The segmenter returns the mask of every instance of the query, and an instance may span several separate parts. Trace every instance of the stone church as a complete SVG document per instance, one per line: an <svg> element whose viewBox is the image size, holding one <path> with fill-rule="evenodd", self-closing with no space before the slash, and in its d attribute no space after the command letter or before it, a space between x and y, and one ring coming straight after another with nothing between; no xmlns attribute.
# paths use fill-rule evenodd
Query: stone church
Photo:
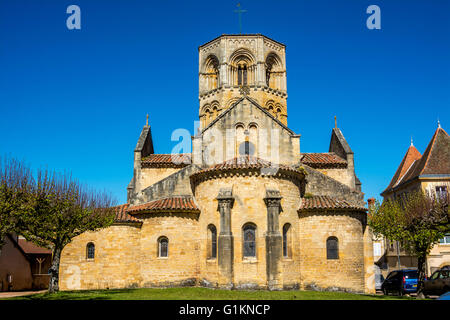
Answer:
<svg viewBox="0 0 450 320"><path fill-rule="evenodd" d="M191 153L155 154L150 124L144 126L134 150L134 173L127 190L127 203L118 207L113 226L94 232L87 232L77 237L63 250L60 269L60 286L61 290L170 286L199 286L234 289L295 289L340 290L352 292L374 293L372 237L367 225L367 214L360 182L355 173L354 154L338 126L332 128L328 153L301 153L300 136L288 127L285 45L260 34L223 35L199 47L199 129L192 138Z"/></svg>

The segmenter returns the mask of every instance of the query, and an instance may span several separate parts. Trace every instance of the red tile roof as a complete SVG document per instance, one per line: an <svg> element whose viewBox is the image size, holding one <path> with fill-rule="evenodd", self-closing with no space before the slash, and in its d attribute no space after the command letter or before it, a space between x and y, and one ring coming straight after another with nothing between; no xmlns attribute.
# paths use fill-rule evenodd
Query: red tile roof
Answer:
<svg viewBox="0 0 450 320"><path fill-rule="evenodd" d="M31 242L26 240L27 239L20 239L19 237L18 242L18 244L21 248L26 254L51 254L52 252L51 250L47 248L43 248L38 246Z"/></svg>
<svg viewBox="0 0 450 320"><path fill-rule="evenodd" d="M220 170L238 169L249 168L253 168L257 169L264 168L268 168L273 166L277 166L282 169L290 170L295 171L295 169L285 165L279 165L269 162L271 161L264 160L260 158L251 156L240 156L223 162L219 164L213 165L201 171L202 172L206 172Z"/></svg>
<svg viewBox="0 0 450 320"><path fill-rule="evenodd" d="M450 136L442 128L438 128L435 132L422 157L415 147L411 146L402 161L390 184L383 193L384 193L408 181L416 178L422 175L446 175L450 174Z"/></svg>
<svg viewBox="0 0 450 320"><path fill-rule="evenodd" d="M316 210L320 210L327 209L325 210L342 209L348 209L353 210L366 211L367 209L361 206L357 206L345 200L340 199L328 196L315 196L308 198L303 198L300 206L299 211Z"/></svg>
<svg viewBox="0 0 450 320"><path fill-rule="evenodd" d="M347 161L337 155L333 152L329 153L303 153L301 156L301 162L311 167L316 168L347 168Z"/></svg>
<svg viewBox="0 0 450 320"><path fill-rule="evenodd" d="M142 167L146 168L151 167L171 167L175 168L184 167L191 163L191 154L151 154L141 159L141 163Z"/></svg>
<svg viewBox="0 0 450 320"><path fill-rule="evenodd" d="M408 148L408 149L402 161L399 166L390 183L388 186L385 191L389 190L390 189L397 184L398 181L402 179L404 175L411 167L414 163L416 161L420 159L421 155L419 151L412 145Z"/></svg>
<svg viewBox="0 0 450 320"><path fill-rule="evenodd" d="M180 211L199 212L199 209L195 203L193 197L179 196L178 196L152 201L144 204L133 206L128 209L128 212L133 214L135 213L151 211Z"/></svg>
<svg viewBox="0 0 450 320"><path fill-rule="evenodd" d="M128 210L129 204L124 204L116 207L115 222L122 223L138 223L142 221L132 216L127 212Z"/></svg>

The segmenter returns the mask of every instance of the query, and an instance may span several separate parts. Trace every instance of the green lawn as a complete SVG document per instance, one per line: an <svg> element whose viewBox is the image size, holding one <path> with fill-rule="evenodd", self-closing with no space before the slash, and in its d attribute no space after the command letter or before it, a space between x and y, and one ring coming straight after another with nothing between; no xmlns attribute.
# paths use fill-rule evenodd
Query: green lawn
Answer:
<svg viewBox="0 0 450 320"><path fill-rule="evenodd" d="M162 289L152 288L130 289L91 290L79 291L65 291L54 294L36 294L27 296L7 298L13 300L371 300L414 299L416 298L392 296L355 294L338 292L328 292L306 291L294 290L296 291L269 291L257 290L251 291L231 290L223 290L193 287L187 288L166 288Z"/></svg>

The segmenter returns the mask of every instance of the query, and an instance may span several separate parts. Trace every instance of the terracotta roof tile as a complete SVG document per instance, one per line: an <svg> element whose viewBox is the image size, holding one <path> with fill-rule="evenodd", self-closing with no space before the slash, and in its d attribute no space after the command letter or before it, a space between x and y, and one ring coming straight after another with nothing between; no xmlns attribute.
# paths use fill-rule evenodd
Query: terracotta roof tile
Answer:
<svg viewBox="0 0 450 320"><path fill-rule="evenodd" d="M411 146L402 161L390 184L382 194L403 183L416 178L422 175L446 175L450 174L450 136L442 128L438 128L435 132L422 157L415 147Z"/></svg>
<svg viewBox="0 0 450 320"><path fill-rule="evenodd" d="M128 210L129 213L133 213L152 211L195 211L199 212L199 209L195 203L193 197L179 196L175 196L177 197L172 197L153 201L143 204L130 207Z"/></svg>
<svg viewBox="0 0 450 320"><path fill-rule="evenodd" d="M301 154L301 162L313 168L347 168L347 161L334 153L330 152L331 153L305 153Z"/></svg>
<svg viewBox="0 0 450 320"><path fill-rule="evenodd" d="M150 154L142 159L141 162L142 167L146 168L151 167L174 167L176 168L181 167L185 167L191 163L191 154Z"/></svg>
<svg viewBox="0 0 450 320"><path fill-rule="evenodd" d="M355 210L366 211L367 209L361 206L356 206L348 201L328 196L314 196L309 198L303 198L300 206L299 211L316 210L321 210L325 209L329 210L338 209L348 209Z"/></svg>
<svg viewBox="0 0 450 320"><path fill-rule="evenodd" d="M116 207L115 222L124 223L138 223L142 221L132 216L127 212L128 210L129 204L124 204Z"/></svg>
<svg viewBox="0 0 450 320"><path fill-rule="evenodd" d="M421 158L421 155L419 151L412 145L408 148L408 149L402 161L399 166L390 183L386 189L385 191L389 190L391 188L399 182L415 162Z"/></svg>
<svg viewBox="0 0 450 320"><path fill-rule="evenodd" d="M257 169L264 168L268 168L273 166L277 166L283 169L295 171L296 169L290 167L285 165L280 165L274 164L269 161L257 157L249 156L240 156L223 162L219 164L213 165L201 171L206 172L218 170L240 169L247 168L253 168Z"/></svg>

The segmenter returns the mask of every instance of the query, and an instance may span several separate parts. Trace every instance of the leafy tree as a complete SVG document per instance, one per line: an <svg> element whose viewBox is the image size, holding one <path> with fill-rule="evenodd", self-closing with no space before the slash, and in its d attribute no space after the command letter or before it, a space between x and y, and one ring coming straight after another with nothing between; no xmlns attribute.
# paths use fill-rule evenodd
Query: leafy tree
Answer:
<svg viewBox="0 0 450 320"><path fill-rule="evenodd" d="M385 200L381 205L378 201L369 211L369 223L375 235L382 235L390 240L396 240L402 242L409 252L417 257L419 278L418 285L418 292L422 291L425 274L425 266L426 258L435 243L437 243L450 229L449 194L439 196L419 190L408 193L399 198Z"/></svg>
<svg viewBox="0 0 450 320"><path fill-rule="evenodd" d="M21 162L15 159L9 158L0 159L0 253L4 243L3 241L6 234L15 232L16 228L17 216L29 209L33 178L30 169Z"/></svg>
<svg viewBox="0 0 450 320"><path fill-rule="evenodd" d="M51 277L49 287L49 292L55 292L59 290L59 268L62 249L75 237L87 231L94 231L111 225L114 220L114 213L113 202L110 196L105 193L96 192L81 185L69 175L60 175L46 171L39 170L32 191L30 210L23 211L18 217L17 230L28 240L40 246L52 248L53 252L52 264L50 270Z"/></svg>

